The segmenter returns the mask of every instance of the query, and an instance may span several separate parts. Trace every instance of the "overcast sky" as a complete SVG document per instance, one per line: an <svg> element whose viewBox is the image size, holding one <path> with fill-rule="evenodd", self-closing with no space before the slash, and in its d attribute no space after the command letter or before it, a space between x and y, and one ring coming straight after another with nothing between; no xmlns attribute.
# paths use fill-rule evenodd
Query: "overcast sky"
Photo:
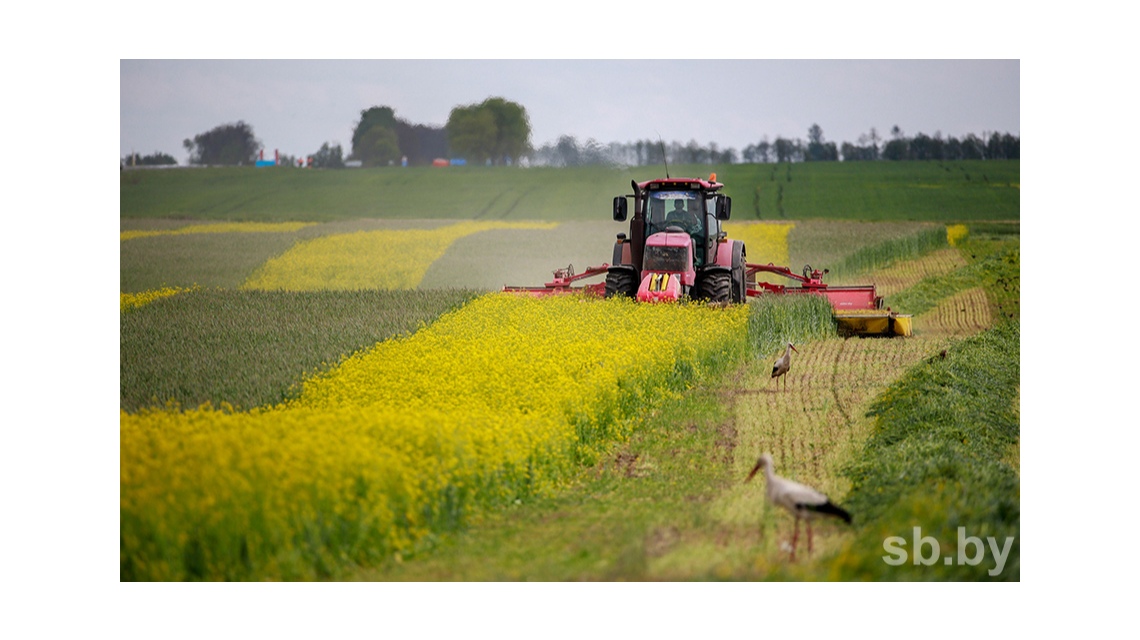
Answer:
<svg viewBox="0 0 1140 640"><path fill-rule="evenodd" d="M389 105L398 117L411 123L443 127L452 108L497 96L522 104L529 114L535 147L568 135L605 143L646 139L709 144L740 149L765 137L805 138L812 123L821 125L826 141L853 142L873 127L885 138L895 124L907 135L919 133L961 136L995 131L1020 135L1020 60L146 60L120 59L120 154L165 152L186 163L182 141L221 124L246 121L267 150L298 156L312 154L325 142L342 144L346 156L351 150L351 133L363 109Z"/></svg>

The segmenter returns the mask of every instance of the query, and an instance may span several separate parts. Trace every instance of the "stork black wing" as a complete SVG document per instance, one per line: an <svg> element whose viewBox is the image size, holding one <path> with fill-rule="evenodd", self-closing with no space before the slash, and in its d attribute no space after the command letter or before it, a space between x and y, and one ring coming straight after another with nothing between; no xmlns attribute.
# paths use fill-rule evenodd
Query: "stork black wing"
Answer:
<svg viewBox="0 0 1140 640"><path fill-rule="evenodd" d="M803 504L797 505L797 507L823 514L839 517L849 524L853 521L849 513L840 507L828 501L820 505L813 505Z"/></svg>

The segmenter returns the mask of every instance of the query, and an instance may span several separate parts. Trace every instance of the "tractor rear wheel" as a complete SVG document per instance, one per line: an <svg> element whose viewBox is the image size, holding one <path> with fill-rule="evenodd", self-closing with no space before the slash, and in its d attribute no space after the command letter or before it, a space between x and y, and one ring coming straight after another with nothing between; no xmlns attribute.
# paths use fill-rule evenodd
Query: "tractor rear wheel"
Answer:
<svg viewBox="0 0 1140 640"><path fill-rule="evenodd" d="M633 273L625 270L612 270L607 273L605 285L605 297L608 298L618 296L623 296L631 298L636 296L637 288L637 284Z"/></svg>
<svg viewBox="0 0 1140 640"><path fill-rule="evenodd" d="M747 299L744 264L732 269L731 278L731 298L733 303L744 303Z"/></svg>

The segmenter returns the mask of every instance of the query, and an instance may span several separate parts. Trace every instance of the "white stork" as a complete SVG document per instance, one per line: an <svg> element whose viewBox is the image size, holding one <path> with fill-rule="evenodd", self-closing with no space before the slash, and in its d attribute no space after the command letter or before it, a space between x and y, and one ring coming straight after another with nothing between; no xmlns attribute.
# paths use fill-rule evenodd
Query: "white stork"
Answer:
<svg viewBox="0 0 1140 640"><path fill-rule="evenodd" d="M832 503L827 496L812 488L781 477L774 473L772 457L765 452L758 460L745 481L750 481L760 469L764 468L767 484L766 493L769 501L787 510L794 516L795 526L792 544L791 557L793 562L798 535L798 526L801 519L806 520L808 532L808 553L812 552L812 539L811 518L822 515L838 517L850 524L851 516L847 511Z"/></svg>
<svg viewBox="0 0 1140 640"><path fill-rule="evenodd" d="M777 379L777 389L779 386L779 377L784 376L784 387L786 391L786 375L790 369L791 357L790 355L791 351L798 351L791 342L788 342L784 354L776 360L772 370L771 377Z"/></svg>

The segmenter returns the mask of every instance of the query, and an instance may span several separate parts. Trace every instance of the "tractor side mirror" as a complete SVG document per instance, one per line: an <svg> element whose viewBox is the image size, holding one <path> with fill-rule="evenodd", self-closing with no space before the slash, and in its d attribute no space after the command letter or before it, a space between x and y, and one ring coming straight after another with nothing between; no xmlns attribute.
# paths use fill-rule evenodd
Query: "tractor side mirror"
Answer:
<svg viewBox="0 0 1140 640"><path fill-rule="evenodd" d="M620 222L625 221L627 214L627 199L623 196L616 196L613 201L613 220Z"/></svg>
<svg viewBox="0 0 1140 640"><path fill-rule="evenodd" d="M729 220L731 213L731 197L724 195L718 195L716 201L716 216L718 220Z"/></svg>

